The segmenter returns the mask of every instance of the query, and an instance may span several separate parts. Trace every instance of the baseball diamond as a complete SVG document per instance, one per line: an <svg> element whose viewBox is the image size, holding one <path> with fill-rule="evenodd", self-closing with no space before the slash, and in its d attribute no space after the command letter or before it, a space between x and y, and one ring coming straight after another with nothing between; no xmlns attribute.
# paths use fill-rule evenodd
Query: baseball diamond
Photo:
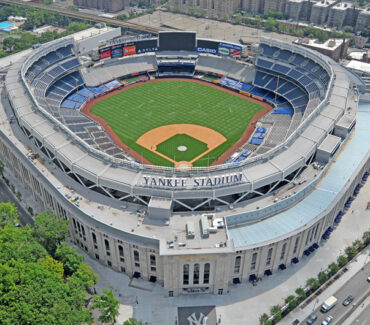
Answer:
<svg viewBox="0 0 370 325"><path fill-rule="evenodd" d="M220 87L212 87L208 84L186 80L161 80L154 82L141 83L133 87L125 87L120 93L101 99L96 103L92 100L90 114L85 111L89 116L103 119L122 142L155 165L174 166L179 161L189 161L189 166L208 166L214 162L240 139L254 116L266 108L266 103L259 104L250 100L247 96L225 91ZM199 151L199 143L193 142L193 146L189 146L185 156L192 158L178 159L184 155L176 154L176 147L182 143L177 143L170 152L162 146L158 149L159 144L170 138L167 133L171 127L171 136L178 134L186 134L209 145L208 149ZM184 130L184 125L188 125L188 131ZM167 154L163 153L163 148ZM197 154L193 153L194 149Z"/></svg>

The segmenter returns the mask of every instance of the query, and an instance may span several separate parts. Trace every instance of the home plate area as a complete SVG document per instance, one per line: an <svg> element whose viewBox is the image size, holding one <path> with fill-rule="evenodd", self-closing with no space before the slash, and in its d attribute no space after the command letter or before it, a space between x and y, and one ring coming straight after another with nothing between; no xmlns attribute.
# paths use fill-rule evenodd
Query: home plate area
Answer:
<svg viewBox="0 0 370 325"><path fill-rule="evenodd" d="M178 307L178 325L217 325L217 318L216 313L215 306L193 306L189 307Z"/></svg>

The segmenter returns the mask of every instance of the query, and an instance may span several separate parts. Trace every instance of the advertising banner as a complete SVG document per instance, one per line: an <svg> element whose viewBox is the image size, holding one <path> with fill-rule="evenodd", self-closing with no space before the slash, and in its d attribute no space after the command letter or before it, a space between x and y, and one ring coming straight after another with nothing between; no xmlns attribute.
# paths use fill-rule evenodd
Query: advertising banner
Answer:
<svg viewBox="0 0 370 325"><path fill-rule="evenodd" d="M209 48L197 47L196 50L197 52L201 53L216 54L214 55L218 54L218 50L217 49Z"/></svg>
<svg viewBox="0 0 370 325"><path fill-rule="evenodd" d="M242 47L238 45L229 43L220 42L219 44L219 48L218 50L221 55L229 56L233 57L237 59L240 59L242 50Z"/></svg>
<svg viewBox="0 0 370 325"><path fill-rule="evenodd" d="M116 45L112 46L111 51L111 57L114 58L118 58L123 56L123 48L121 43L120 45Z"/></svg>
<svg viewBox="0 0 370 325"><path fill-rule="evenodd" d="M219 42L205 39L199 39L198 38L197 43L196 51L201 53L218 54Z"/></svg>
<svg viewBox="0 0 370 325"><path fill-rule="evenodd" d="M226 56L229 56L230 55L230 51L229 48L222 47L220 46L218 50L219 54Z"/></svg>
<svg viewBox="0 0 370 325"><path fill-rule="evenodd" d="M126 56L136 54L136 45L132 45L124 44L123 51L123 55Z"/></svg>
<svg viewBox="0 0 370 325"><path fill-rule="evenodd" d="M110 47L108 48L100 49L99 52L99 59L101 60L110 59L111 57L111 49Z"/></svg>
<svg viewBox="0 0 370 325"><path fill-rule="evenodd" d="M153 39L155 40L149 40L137 41L135 42L136 48L136 53L138 54L150 52L154 52L158 51L157 39Z"/></svg>

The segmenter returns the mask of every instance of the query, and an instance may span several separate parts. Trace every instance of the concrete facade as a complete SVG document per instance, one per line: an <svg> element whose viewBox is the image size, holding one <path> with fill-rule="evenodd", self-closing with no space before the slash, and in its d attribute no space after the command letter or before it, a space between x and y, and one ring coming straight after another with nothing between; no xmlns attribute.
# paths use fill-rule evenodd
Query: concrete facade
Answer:
<svg viewBox="0 0 370 325"><path fill-rule="evenodd" d="M275 11L282 12L284 13L287 0L265 0L264 5L264 14L266 14L270 11Z"/></svg>
<svg viewBox="0 0 370 325"><path fill-rule="evenodd" d="M204 13L208 16L213 18L217 18L221 17L225 15L229 17L234 14L237 9L241 7L241 2L238 0L177 0L171 0L168 2L172 10L178 10L183 13L197 13L201 14Z"/></svg>
<svg viewBox="0 0 370 325"><path fill-rule="evenodd" d="M287 19L292 19L295 21L309 21L314 3L310 0L288 0L285 7L285 15Z"/></svg>
<svg viewBox="0 0 370 325"><path fill-rule="evenodd" d="M129 7L129 0L112 0L108 1L102 0L74 0L74 5L81 8L96 9L108 12L116 12L125 9L128 5Z"/></svg>

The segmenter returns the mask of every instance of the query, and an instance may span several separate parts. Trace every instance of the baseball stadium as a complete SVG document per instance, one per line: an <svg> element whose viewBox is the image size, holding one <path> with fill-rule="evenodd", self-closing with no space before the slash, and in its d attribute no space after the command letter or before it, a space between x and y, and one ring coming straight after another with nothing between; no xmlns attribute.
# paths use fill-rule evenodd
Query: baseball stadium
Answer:
<svg viewBox="0 0 370 325"><path fill-rule="evenodd" d="M229 286L249 282L281 272L313 254L334 234L369 174L370 112L359 106L359 97L364 85L359 78L326 56L301 46L265 38L252 46L252 55L246 56L243 46L232 42L201 38L193 32L163 32L154 35L119 36L107 34L80 40L68 37L42 45L24 55L10 66L5 76L1 110L11 124L10 133L0 131L0 156L9 168L32 193L35 201L58 216L70 220L70 239L92 258L127 277L160 283L169 297L197 293L227 294Z"/></svg>

